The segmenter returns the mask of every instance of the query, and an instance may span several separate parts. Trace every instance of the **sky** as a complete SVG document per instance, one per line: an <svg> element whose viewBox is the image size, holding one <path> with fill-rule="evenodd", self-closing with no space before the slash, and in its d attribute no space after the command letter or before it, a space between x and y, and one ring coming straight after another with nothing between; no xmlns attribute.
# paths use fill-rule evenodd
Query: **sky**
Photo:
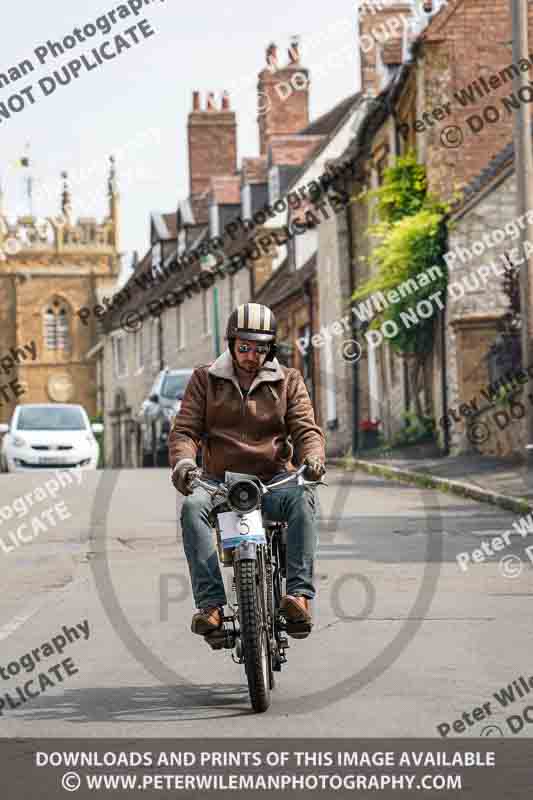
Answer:
<svg viewBox="0 0 533 800"><path fill-rule="evenodd" d="M38 216L56 216L60 211L61 171L69 172L74 216L105 216L108 156L115 154L121 206L120 248L127 269L134 249L142 256L149 245L149 216L151 211L174 212L179 199L188 195L187 117L192 108L192 90L221 92L228 89L238 122L238 160L259 155L257 116L257 74L265 65L265 50L271 41L276 41L281 64L286 63L291 36L300 36L301 63L311 71L310 106L313 120L359 88L356 58L355 9L353 0L337 0L332 4L270 0L268 4L238 1L186 4L173 0L145 0L137 15L125 15L142 0L90 0L50 0L46 3L19 0L3 9L0 37L0 74L28 59L36 69L0 89L0 102L24 107L6 120L0 114L0 177L4 194L4 212L12 217L30 210L24 171L14 165L22 156L29 155L33 182L33 212ZM121 34L132 47L89 71L82 67L78 77L47 96L39 82L84 53L96 65L91 49L110 39L107 55L115 52L114 35ZM113 10L117 12L116 23L108 33L100 32L54 58L46 42L56 42ZM138 26L144 19L144 33L155 32L146 38ZM135 33L123 33L136 24Z"/></svg>

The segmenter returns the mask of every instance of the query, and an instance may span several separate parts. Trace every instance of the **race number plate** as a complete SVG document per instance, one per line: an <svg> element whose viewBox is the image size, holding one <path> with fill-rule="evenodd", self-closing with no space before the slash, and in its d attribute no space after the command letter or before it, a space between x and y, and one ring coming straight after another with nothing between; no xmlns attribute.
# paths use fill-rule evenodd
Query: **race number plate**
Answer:
<svg viewBox="0 0 533 800"><path fill-rule="evenodd" d="M222 544L224 549L235 547L243 541L250 541L260 544L266 544L266 537L261 515L259 509L240 515L235 512L225 512L218 514L218 522L220 529Z"/></svg>

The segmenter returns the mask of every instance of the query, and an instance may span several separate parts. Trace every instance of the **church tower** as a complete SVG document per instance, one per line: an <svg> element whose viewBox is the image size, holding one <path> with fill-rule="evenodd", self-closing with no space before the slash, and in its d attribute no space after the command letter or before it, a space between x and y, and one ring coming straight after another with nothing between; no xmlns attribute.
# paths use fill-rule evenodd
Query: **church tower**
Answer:
<svg viewBox="0 0 533 800"><path fill-rule="evenodd" d="M108 181L109 214L99 223L93 216L73 219L70 187L67 172L62 173L61 212L58 216L39 219L31 214L10 221L0 186L0 422L8 422L17 403L73 402L81 404L91 417L97 411L96 361L86 356L98 342L97 320L93 314L77 316L80 309L88 307L92 310L103 298L112 296L120 271L119 234L119 196L116 184L115 162L111 157Z"/></svg>

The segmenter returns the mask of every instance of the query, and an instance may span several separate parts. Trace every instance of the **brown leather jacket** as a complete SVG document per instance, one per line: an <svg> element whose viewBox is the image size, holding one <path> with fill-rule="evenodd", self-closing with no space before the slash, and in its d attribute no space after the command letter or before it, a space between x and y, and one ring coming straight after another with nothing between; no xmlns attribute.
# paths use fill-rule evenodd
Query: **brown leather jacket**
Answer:
<svg viewBox="0 0 533 800"><path fill-rule="evenodd" d="M203 469L207 473L223 481L225 470L254 474L266 481L279 472L296 470L291 460L294 451L297 463L301 464L306 456L313 456L325 461L325 436L315 421L312 404L301 374L298 370L281 366L276 358L265 363L255 378L244 401L234 369L231 354L228 348L210 365L203 365L195 369L188 383L179 413L174 418L169 437L169 455L171 468L184 459L195 459L198 447L203 438ZM293 446L287 440L290 435Z"/></svg>

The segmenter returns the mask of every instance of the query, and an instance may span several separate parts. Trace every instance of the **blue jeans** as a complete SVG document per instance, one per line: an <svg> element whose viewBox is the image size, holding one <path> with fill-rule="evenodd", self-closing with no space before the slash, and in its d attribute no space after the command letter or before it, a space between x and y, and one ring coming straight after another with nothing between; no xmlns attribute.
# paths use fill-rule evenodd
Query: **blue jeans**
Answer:
<svg viewBox="0 0 533 800"><path fill-rule="evenodd" d="M284 521L288 523L287 536L287 593L303 595L311 599L315 597L314 574L314 560L318 544L318 523L319 505L316 488L288 484L265 495L263 499L263 512L267 519L274 521ZM202 487L196 487L193 493L185 498L181 512L181 523L184 548L189 568L194 599L197 609L217 605L226 605L227 600L216 547L216 533L208 521L208 514L212 507L210 495ZM272 481L281 479L284 473L273 477Z"/></svg>

